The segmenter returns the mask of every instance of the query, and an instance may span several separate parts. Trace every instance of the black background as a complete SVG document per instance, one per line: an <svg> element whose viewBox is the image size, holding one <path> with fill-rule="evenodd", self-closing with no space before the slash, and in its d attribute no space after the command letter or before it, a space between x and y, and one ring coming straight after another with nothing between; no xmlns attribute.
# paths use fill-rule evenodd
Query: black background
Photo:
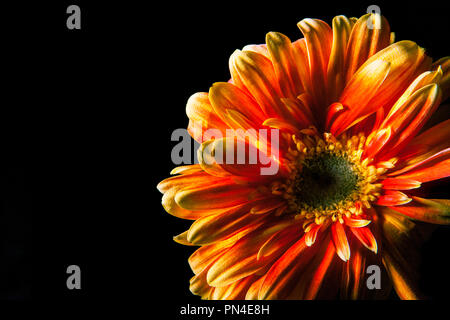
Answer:
<svg viewBox="0 0 450 320"><path fill-rule="evenodd" d="M5 47L1 50L8 56L4 61L6 81L2 140L12 145L4 148L4 153L17 157L4 171L7 177L1 188L4 203L14 201L23 213L22 218L15 217L15 211L6 206L1 221L3 245L0 274L2 285L0 298L58 302L64 305L125 301L140 302L165 308L168 318L174 318L180 305L201 302L187 289L192 275L186 260L193 249L174 243L171 237L189 228L189 223L166 214L160 204L161 197L155 185L167 176L172 168L170 152L175 143L170 141L172 130L187 127L185 104L190 95L199 91L207 91L213 82L229 80L228 59L234 50L249 44L263 43L267 31L280 31L295 40L302 36L295 23L307 17L324 19L328 24L335 15L362 16L370 4L379 4L398 40L407 39L415 41L436 59L450 54L447 34L450 30L449 5L443 1L418 4L373 2L301 2L279 1L268 3L257 1L139 3L73 0L30 4L20 3L4 10ZM421 268L423 291L434 300L448 300L450 283L448 253L449 227L439 227L423 249L424 262ZM82 290L66 290L66 267L72 264L80 265L82 272ZM79 4L82 14L82 30L66 29L66 7L71 4ZM442 197L448 196L448 184L439 183L430 190ZM31 211L33 215L33 246L31 250ZM346 308L346 304L333 304L333 308ZM31 253L33 257L33 271L31 276ZM318 307L318 303L305 306Z"/></svg>

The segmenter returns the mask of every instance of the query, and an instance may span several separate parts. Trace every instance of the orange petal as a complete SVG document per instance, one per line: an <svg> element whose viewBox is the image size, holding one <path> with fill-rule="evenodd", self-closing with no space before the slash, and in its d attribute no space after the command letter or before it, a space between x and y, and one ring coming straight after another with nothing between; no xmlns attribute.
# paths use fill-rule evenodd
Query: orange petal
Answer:
<svg viewBox="0 0 450 320"><path fill-rule="evenodd" d="M317 235L322 225L315 225L315 226L311 228L308 232L305 233L305 242L307 246L312 246L314 243L317 237Z"/></svg>
<svg viewBox="0 0 450 320"><path fill-rule="evenodd" d="M331 101L336 101L345 85L345 75L344 68L345 58L348 40L352 29L352 22L346 17L341 15L333 18L332 24L333 38L331 52L329 60L327 73L328 81L328 94Z"/></svg>
<svg viewBox="0 0 450 320"><path fill-rule="evenodd" d="M412 81L429 66L429 60L426 56L423 49L417 46L414 42L408 41L400 41L389 46L370 57L358 70L353 76L353 78L364 70L370 70L370 65L374 63L379 66L385 64L389 65L389 74L379 86L377 90L376 95L372 93L375 84L380 82L379 76L384 73L373 68L373 72L377 74L376 79L370 73L366 76L374 82L371 86L367 85L361 85L358 83L364 81L363 77L359 76L360 80L356 84L352 84L352 88L345 88L342 95L347 94L350 102L353 102L350 109L359 110L357 113L350 113L345 122L341 118L339 126L343 126L340 132L350 125L359 121L382 107L386 108L394 104L404 91L408 85ZM350 93L354 92L358 97L358 99L353 99ZM367 90L359 91L355 90L358 86ZM365 104L363 109L359 109L361 103ZM352 79L347 85L347 87L351 85ZM342 105L347 105L341 99ZM368 90L370 95L366 95ZM367 101L368 97L371 101Z"/></svg>
<svg viewBox="0 0 450 320"><path fill-rule="evenodd" d="M238 237L232 237L224 241L218 242L214 244L203 246L198 249L189 257L188 262L192 270L195 274L199 274L227 250L237 241L236 238Z"/></svg>
<svg viewBox="0 0 450 320"><path fill-rule="evenodd" d="M430 117L439 105L441 98L440 90L436 84L430 84L417 91L408 98L398 109L398 111L390 115L386 118L380 128L386 128L390 127L396 140L384 147L390 151L383 155L383 159L391 158L394 155L414 137Z"/></svg>
<svg viewBox="0 0 450 320"><path fill-rule="evenodd" d="M369 136L369 137L366 142L366 148L364 152L362 157L365 158L374 158L374 157L383 147L389 140L391 137L391 129L392 128L388 127L380 130L376 132L373 136Z"/></svg>
<svg viewBox="0 0 450 320"><path fill-rule="evenodd" d="M421 186L421 183L415 180L409 179L391 178L387 178L382 181L383 189L390 190L408 190L418 188Z"/></svg>
<svg viewBox="0 0 450 320"><path fill-rule="evenodd" d="M435 224L450 224L450 200L444 199L426 199L418 197L412 197L413 201L406 205L393 207L391 209L401 213L413 219Z"/></svg>
<svg viewBox="0 0 450 320"><path fill-rule="evenodd" d="M361 65L377 52L387 47L390 43L390 28L386 19L378 14L372 14L368 13L357 20L351 32L346 54L345 69L347 73L346 76L348 82ZM369 28L371 24L374 28Z"/></svg>
<svg viewBox="0 0 450 320"><path fill-rule="evenodd" d="M187 237L188 231L186 231L178 235L173 237L173 240L178 243L184 245L193 246L194 244L189 241L188 241Z"/></svg>
<svg viewBox="0 0 450 320"><path fill-rule="evenodd" d="M376 96L379 88L389 73L391 64L380 59L381 60L376 60L369 64L366 64L355 73L343 91L339 100L341 104L348 108L349 110L338 117L331 127L331 133L336 136L352 125L376 111L373 105L369 104L371 98Z"/></svg>
<svg viewBox="0 0 450 320"><path fill-rule="evenodd" d="M267 255L256 259L259 249L267 240L274 233L286 228L286 224L277 223L276 225L268 228L258 229L248 234L240 239L213 264L208 272L207 279L208 283L212 286L222 286L227 285L235 281L243 278L256 272L281 255L291 244L295 238L289 237L283 238L278 245L278 247Z"/></svg>
<svg viewBox="0 0 450 320"><path fill-rule="evenodd" d="M411 198L399 191L388 190L378 198L375 203L378 205L383 206L396 206L405 204L411 201Z"/></svg>
<svg viewBox="0 0 450 320"><path fill-rule="evenodd" d="M261 123L265 120L265 116L257 102L243 91L236 86L232 84L224 82L217 82L219 83L214 83L209 92L209 99L214 110L224 123L225 123L231 128L241 128L236 126L234 122L230 121L229 117L227 113L230 109L240 113L248 120L250 124L249 127L254 128L259 128Z"/></svg>
<svg viewBox="0 0 450 320"><path fill-rule="evenodd" d="M298 226L294 226L283 230L282 230L272 235L260 248L257 254L257 258L258 260L264 257L268 256L272 254L282 246L283 246L286 240L295 239L298 233Z"/></svg>
<svg viewBox="0 0 450 320"><path fill-rule="evenodd" d="M309 65L308 56L308 52L305 37L297 40L292 43L292 52L297 65L297 71L300 77L304 91L309 91L311 86L310 84Z"/></svg>
<svg viewBox="0 0 450 320"><path fill-rule="evenodd" d="M175 197L176 203L182 208L190 210L199 210L227 208L241 204L262 196L252 187L238 185L231 181L225 181L222 183L205 187L182 190L178 192Z"/></svg>
<svg viewBox="0 0 450 320"><path fill-rule="evenodd" d="M165 210L170 214L174 216L179 218L191 220L195 220L204 216L213 213L209 210L201 210L197 211L189 210L183 208L178 205L175 200L175 197L177 193L177 189L172 189L166 192L165 192L162 198L162 204Z"/></svg>
<svg viewBox="0 0 450 320"><path fill-rule="evenodd" d="M298 128L291 124L290 123L278 118L269 118L264 121L263 125L266 126L290 133L295 134L299 132L299 128Z"/></svg>
<svg viewBox="0 0 450 320"><path fill-rule="evenodd" d="M207 281L206 280L206 276L207 270L205 270L197 274L190 279L190 284L189 288L190 290L193 294L201 296L203 299L207 299L209 297L212 287L208 285Z"/></svg>
<svg viewBox="0 0 450 320"><path fill-rule="evenodd" d="M331 228L332 234L332 238L336 251L337 255L344 261L348 261L350 257L350 248L344 227L341 223L337 222L336 222L332 224Z"/></svg>
<svg viewBox="0 0 450 320"><path fill-rule="evenodd" d="M301 20L297 25L305 37L308 57L311 84L309 89L310 89L316 106L320 106L327 105L326 97L327 75L327 70L329 58L331 52L332 40L332 31L329 25L322 21L317 19L308 19ZM323 115L325 110L318 109L319 115Z"/></svg>
<svg viewBox="0 0 450 320"><path fill-rule="evenodd" d="M261 169L266 166L270 160L265 153L270 145L263 146L263 138L258 136L258 132L254 131L255 135L248 135L248 141L244 142L245 137L237 137L237 139L228 136L222 139L214 139L203 142L197 152L197 157L202 169L211 175L219 177L239 176L252 178L254 180L270 179L270 176L261 175ZM256 148L255 145L259 145L260 149Z"/></svg>
<svg viewBox="0 0 450 320"><path fill-rule="evenodd" d="M211 295L210 300L240 300L244 299L248 289L257 277L253 275L244 278L236 281L229 285L221 287L216 287Z"/></svg>
<svg viewBox="0 0 450 320"><path fill-rule="evenodd" d="M325 127L328 132L330 129L330 127L337 117L345 111L346 107L344 107L341 103L337 102L330 104L326 113L326 118Z"/></svg>
<svg viewBox="0 0 450 320"><path fill-rule="evenodd" d="M431 59L425 55L425 50L419 47L416 43L409 41L401 41L393 44L373 55L365 64L369 64L373 61L378 60L382 60L391 64L391 69L388 77L379 89L379 93L371 102L376 110L381 107L386 108L392 106L401 96L410 83L414 81L420 74L428 70L431 66Z"/></svg>
<svg viewBox="0 0 450 320"><path fill-rule="evenodd" d="M244 228L250 228L254 229L259 226L262 216L250 214L249 212L252 205L250 202L227 210L221 213L209 215L196 220L189 229L187 236L188 241L196 245L204 245L220 241L238 232Z"/></svg>
<svg viewBox="0 0 450 320"><path fill-rule="evenodd" d="M406 179L412 179L423 183L443 178L450 177L450 147L435 154L428 158L416 163L406 167L389 175L396 175L397 178Z"/></svg>
<svg viewBox="0 0 450 320"><path fill-rule="evenodd" d="M294 122L299 129L302 128L312 126L315 122L314 117L310 111L309 107L301 99L297 99L281 98L282 106L282 113L286 121Z"/></svg>
<svg viewBox="0 0 450 320"><path fill-rule="evenodd" d="M171 175L180 174L184 175L187 174L198 173L202 171L203 171L200 166L201 165L195 164L193 165L189 165L179 166L173 169L170 173Z"/></svg>
<svg viewBox="0 0 450 320"><path fill-rule="evenodd" d="M190 123L188 127L188 131L195 140L199 142L203 142L203 135L202 133L209 129L216 129L222 131L224 136L227 126L218 116L213 109L209 100L207 92L200 92L196 93L189 98L186 107L186 113L190 120ZM201 131L199 130L201 127Z"/></svg>
<svg viewBox="0 0 450 320"><path fill-rule="evenodd" d="M276 76L278 80L279 86L285 97L295 98L297 96L303 91L302 84L295 59L292 50L292 44L288 37L278 32L271 32L266 35L267 48L270 54Z"/></svg>
<svg viewBox="0 0 450 320"><path fill-rule="evenodd" d="M260 277L258 280L254 281L252 285L249 288L245 297L245 300L257 300L258 298L258 296L259 290L264 279L264 277Z"/></svg>
<svg viewBox="0 0 450 320"><path fill-rule="evenodd" d="M404 92L400 98L395 102L394 106L390 109L388 114L385 118L389 118L400 109L412 94L424 87L431 84L438 84L442 76L442 71L439 67L439 69L435 71L427 71L419 75L409 86Z"/></svg>
<svg viewBox="0 0 450 320"><path fill-rule="evenodd" d="M441 68L443 73L443 77L439 80L439 85L443 92L443 100L446 100L450 95L450 57L444 57L433 63L432 68L435 69Z"/></svg>
<svg viewBox="0 0 450 320"><path fill-rule="evenodd" d="M270 59L270 54L266 44L261 44L257 45L247 45L243 47L242 51L252 51L265 56L266 58Z"/></svg>
<svg viewBox="0 0 450 320"><path fill-rule="evenodd" d="M259 105L266 117L276 117L279 113L279 103L280 105L279 97L283 97L282 96L274 70L272 62L263 55L250 51L241 51L237 50L232 55L230 59L232 65L241 79L242 83Z"/></svg>
<svg viewBox="0 0 450 320"><path fill-rule="evenodd" d="M202 170L201 172L197 172L190 174L180 175L167 178L162 181L157 185L157 189L163 194L171 189L181 189L193 186L202 186L215 184L221 182L228 181L230 180L225 178L219 177L215 177L210 175Z"/></svg>
<svg viewBox="0 0 450 320"><path fill-rule="evenodd" d="M365 227L361 227L363 228L349 228L352 232L361 243L367 248L375 253L377 253L377 242L375 238L369 228Z"/></svg>
<svg viewBox="0 0 450 320"><path fill-rule="evenodd" d="M348 227L355 228L359 228L367 226L369 223L370 225L371 220L361 218L357 216L348 218L349 217L344 216L343 218L345 223Z"/></svg>
<svg viewBox="0 0 450 320"><path fill-rule="evenodd" d="M291 280L299 276L304 268L308 263L316 251L314 246L310 248L306 245L304 236L294 244L275 262L265 276L260 288L258 295L258 300L275 299L284 299L292 290L297 284Z"/></svg>
<svg viewBox="0 0 450 320"><path fill-rule="evenodd" d="M450 120L446 120L422 133L413 139L397 156L401 161L398 162L406 165L405 166L413 164L426 158L430 155L446 148L450 147Z"/></svg>

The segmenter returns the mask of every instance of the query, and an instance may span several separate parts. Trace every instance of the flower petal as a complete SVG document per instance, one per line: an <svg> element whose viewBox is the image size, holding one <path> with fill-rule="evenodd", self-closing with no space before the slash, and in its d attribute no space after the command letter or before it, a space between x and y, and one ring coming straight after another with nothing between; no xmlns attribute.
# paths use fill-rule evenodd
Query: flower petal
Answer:
<svg viewBox="0 0 450 320"><path fill-rule="evenodd" d="M177 193L177 189L172 189L166 192L165 192L162 198L162 204L164 209L170 214L174 216L179 218L191 220L195 220L204 216L212 213L212 210L201 210L197 211L189 210L183 208L178 205L175 200L175 197Z"/></svg>
<svg viewBox="0 0 450 320"><path fill-rule="evenodd" d="M370 57L356 72L350 80L343 92L340 101L344 106L348 105L351 111L358 110L358 112L348 112L340 116L336 121L340 122L334 125L334 132L340 133L347 128L368 116L377 110L382 107L386 108L392 106L402 94L408 85L412 81L429 66L430 62L426 56L424 50L411 41L400 41L389 46ZM364 84L365 77L371 80ZM383 70L377 70L380 66ZM356 97L352 97L354 93ZM367 71L374 71L371 73Z"/></svg>
<svg viewBox="0 0 450 320"><path fill-rule="evenodd" d="M257 102L243 91L236 86L232 84L224 82L217 82L219 83L214 83L209 92L209 99L214 110L223 122L227 124L229 128L233 128L237 129L241 127L236 126L234 122L230 121L227 111L233 110L242 114L250 123L249 127L258 129L265 118L265 116Z"/></svg>
<svg viewBox="0 0 450 320"><path fill-rule="evenodd" d="M433 63L432 68L435 69L441 68L443 73L443 77L440 79L439 84L443 92L443 100L446 100L450 95L450 57L444 57Z"/></svg>
<svg viewBox="0 0 450 320"><path fill-rule="evenodd" d="M328 94L331 101L336 101L345 85L345 71L344 67L347 45L352 28L352 22L346 17L341 15L333 18L332 24L333 38L331 52L329 60L327 72L328 84Z"/></svg>
<svg viewBox="0 0 450 320"><path fill-rule="evenodd" d="M272 62L263 55L250 51L241 51L237 50L232 55L230 59L232 67L239 76L241 82L256 101L267 117L275 117L280 114L279 99L282 96L274 70Z"/></svg>
<svg viewBox="0 0 450 320"><path fill-rule="evenodd" d="M373 14L369 13L357 20L351 32L347 48L345 66L347 82L349 81L353 75L363 63L376 53L386 47L390 44L390 28L386 19L382 16L378 14Z"/></svg>
<svg viewBox="0 0 450 320"><path fill-rule="evenodd" d="M348 111L340 115L331 126L331 133L336 136L343 132L346 129L377 110L369 103L372 97L374 97L378 94L378 90L390 71L391 64L380 59L374 61L370 64L367 64L360 68L353 76L343 91L339 100L341 104L348 108Z"/></svg>
<svg viewBox="0 0 450 320"><path fill-rule="evenodd" d="M216 287L213 292L211 296L211 300L241 300L245 298L248 289L252 284L257 277L255 275L252 275L236 281L226 286L220 287Z"/></svg>
<svg viewBox="0 0 450 320"><path fill-rule="evenodd" d="M386 190L384 194L383 194L377 199L375 203L380 206L396 206L405 204L411 201L412 200L408 196L401 192L400 191Z"/></svg>
<svg viewBox="0 0 450 320"><path fill-rule="evenodd" d="M374 135L370 135L367 140L366 143L366 148L364 152L362 157L365 158L373 158L383 147L389 140L391 138L391 134L392 132L390 127L389 126L386 128L384 128L374 132Z"/></svg>
<svg viewBox="0 0 450 320"><path fill-rule="evenodd" d="M173 240L178 243L181 244L189 246L194 246L194 244L188 241L187 237L188 231L186 231L178 235L173 237Z"/></svg>
<svg viewBox="0 0 450 320"><path fill-rule="evenodd" d="M421 186L421 183L418 181L410 179L390 178L386 178L381 182L382 184L383 189L390 190L408 190L418 188Z"/></svg>
<svg viewBox="0 0 450 320"><path fill-rule="evenodd" d="M305 234L305 241L306 245L310 247L311 246L314 244L317 237L317 235L322 225L318 225L316 224L307 232Z"/></svg>
<svg viewBox="0 0 450 320"><path fill-rule="evenodd" d="M394 175L398 178L405 179L412 179L423 183L448 177L450 176L450 147L437 153L426 159L406 167L398 171L394 172L388 175Z"/></svg>
<svg viewBox="0 0 450 320"><path fill-rule="evenodd" d="M232 181L214 185L209 187L195 188L178 191L175 197L176 203L182 208L190 210L199 210L227 208L241 204L262 196L262 194L259 194L255 188L236 184Z"/></svg>
<svg viewBox="0 0 450 320"><path fill-rule="evenodd" d="M319 107L324 105L328 105L326 99L327 73L328 62L331 51L332 41L332 31L329 25L321 20L308 18L303 20L298 23L299 28L305 37L308 56L311 86L310 87L315 105ZM318 109L319 115L323 114L325 110Z"/></svg>
<svg viewBox="0 0 450 320"><path fill-rule="evenodd" d="M289 237L285 237L278 243L278 247L267 255L257 259L257 255L260 247L272 234L285 228L287 224L278 223L273 226L255 230L239 240L228 250L213 264L208 272L207 278L208 282L211 286L223 286L243 278L256 272L281 255L291 244L295 238Z"/></svg>
<svg viewBox="0 0 450 320"><path fill-rule="evenodd" d="M427 130L414 138L397 156L399 159L399 164L406 166L413 164L427 158L431 155L442 150L450 147L450 119L449 119Z"/></svg>
<svg viewBox="0 0 450 320"><path fill-rule="evenodd" d="M266 44L261 44L257 45L247 45L242 48L242 51L252 51L265 56L266 58L270 59L270 54Z"/></svg>
<svg viewBox="0 0 450 320"><path fill-rule="evenodd" d="M288 37L278 32L271 32L266 35L267 48L270 54L276 76L278 80L279 86L285 97L296 98L303 90L302 83L298 72L298 68L292 50L292 44Z"/></svg>
<svg viewBox="0 0 450 320"><path fill-rule="evenodd" d="M390 128L392 135L395 139L390 143L384 145L384 148L390 150L383 155L382 159L388 159L397 154L399 149L403 148L419 131L437 108L441 99L441 93L439 87L435 84L430 84L418 90L407 99L398 109L395 113L389 114L379 128Z"/></svg>
<svg viewBox="0 0 450 320"><path fill-rule="evenodd" d="M283 299L293 290L296 284L292 279L296 279L310 260L316 251L313 247L308 247L305 242L305 238L303 237L290 247L271 267L264 277L258 295L258 300L275 299Z"/></svg>
<svg viewBox="0 0 450 320"><path fill-rule="evenodd" d="M370 229L366 227L361 227L363 228L349 228L352 232L361 243L367 248L372 251L376 254L377 252L377 242L374 236L370 230Z"/></svg>
<svg viewBox="0 0 450 320"><path fill-rule="evenodd" d="M391 209L401 213L413 219L429 223L438 224L450 224L450 200L444 199L426 199L418 197L412 197L413 201L406 205L393 207Z"/></svg>
<svg viewBox="0 0 450 320"><path fill-rule="evenodd" d="M215 112L212 107L207 93L203 92L198 92L200 93L196 93L189 98L186 107L186 113L190 120L188 130L191 135L195 140L199 142L203 142L203 132L209 129L215 129L219 130L225 134L225 130L227 126L218 116Z"/></svg>
<svg viewBox="0 0 450 320"><path fill-rule="evenodd" d="M340 222L336 222L331 225L332 238L336 251L337 255L344 261L348 261L350 257L350 248L344 227Z"/></svg>
<svg viewBox="0 0 450 320"><path fill-rule="evenodd" d="M343 218L345 223L348 227L355 228L359 228L364 227L371 223L371 220L360 218L358 216L347 218L349 217L344 216Z"/></svg>
<svg viewBox="0 0 450 320"><path fill-rule="evenodd" d="M264 277L262 276L252 284L249 288L245 297L245 300L257 300L258 298L258 296L259 290L264 279Z"/></svg>
<svg viewBox="0 0 450 320"><path fill-rule="evenodd" d="M189 229L187 235L187 241L196 245L204 245L209 244L226 239L228 237L235 234L240 231L247 228L254 229L261 225L262 216L258 215L254 215L249 213L252 203L246 203L246 204L234 207L218 214L213 214L200 218L193 223Z"/></svg>

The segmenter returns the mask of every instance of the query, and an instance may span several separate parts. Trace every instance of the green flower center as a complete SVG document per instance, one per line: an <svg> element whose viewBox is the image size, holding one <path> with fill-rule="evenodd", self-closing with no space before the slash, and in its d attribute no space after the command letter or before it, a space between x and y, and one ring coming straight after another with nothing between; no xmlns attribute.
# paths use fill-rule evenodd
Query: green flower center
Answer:
<svg viewBox="0 0 450 320"><path fill-rule="evenodd" d="M359 188L360 177L355 166L346 157L330 152L323 152L314 155L303 160L301 170L298 171L293 185L293 193L295 196L295 201L299 208L306 209L337 209L341 202L351 200L355 197Z"/></svg>

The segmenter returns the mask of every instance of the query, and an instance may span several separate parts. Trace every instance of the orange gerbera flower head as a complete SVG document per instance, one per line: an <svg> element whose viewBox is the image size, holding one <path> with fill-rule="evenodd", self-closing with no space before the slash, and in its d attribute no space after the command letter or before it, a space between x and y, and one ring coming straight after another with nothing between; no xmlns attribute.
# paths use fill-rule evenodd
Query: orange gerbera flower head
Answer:
<svg viewBox="0 0 450 320"><path fill-rule="evenodd" d="M354 299L379 297L380 293L388 294L392 284L401 299L421 298L414 283L415 249L420 241L416 220L437 224L448 224L450 220L450 200L419 198L421 185L450 175L450 120L425 129L424 125L450 92L450 56L433 62L417 44L411 41L395 42L386 19L378 14L367 14L358 19L339 16L334 18L331 26L318 19L305 19L297 24L305 37L293 42L280 33L269 32L264 45L249 45L233 53L230 59L231 81L213 84L208 93L195 93L187 102L188 131L201 145L198 152L199 163L175 168L172 173L177 175L161 182L157 187L164 193L162 204L169 213L180 218L195 220L189 230L175 237L176 242L199 247L188 260L195 275L190 282L190 290L205 299L305 299L341 297ZM382 290L371 290L366 286L367 268L372 265L381 269ZM218 153L236 160L239 142L245 146L244 161L218 161ZM254 150L259 152L258 161L249 161ZM269 167L276 168L267 175L262 172Z"/></svg>

